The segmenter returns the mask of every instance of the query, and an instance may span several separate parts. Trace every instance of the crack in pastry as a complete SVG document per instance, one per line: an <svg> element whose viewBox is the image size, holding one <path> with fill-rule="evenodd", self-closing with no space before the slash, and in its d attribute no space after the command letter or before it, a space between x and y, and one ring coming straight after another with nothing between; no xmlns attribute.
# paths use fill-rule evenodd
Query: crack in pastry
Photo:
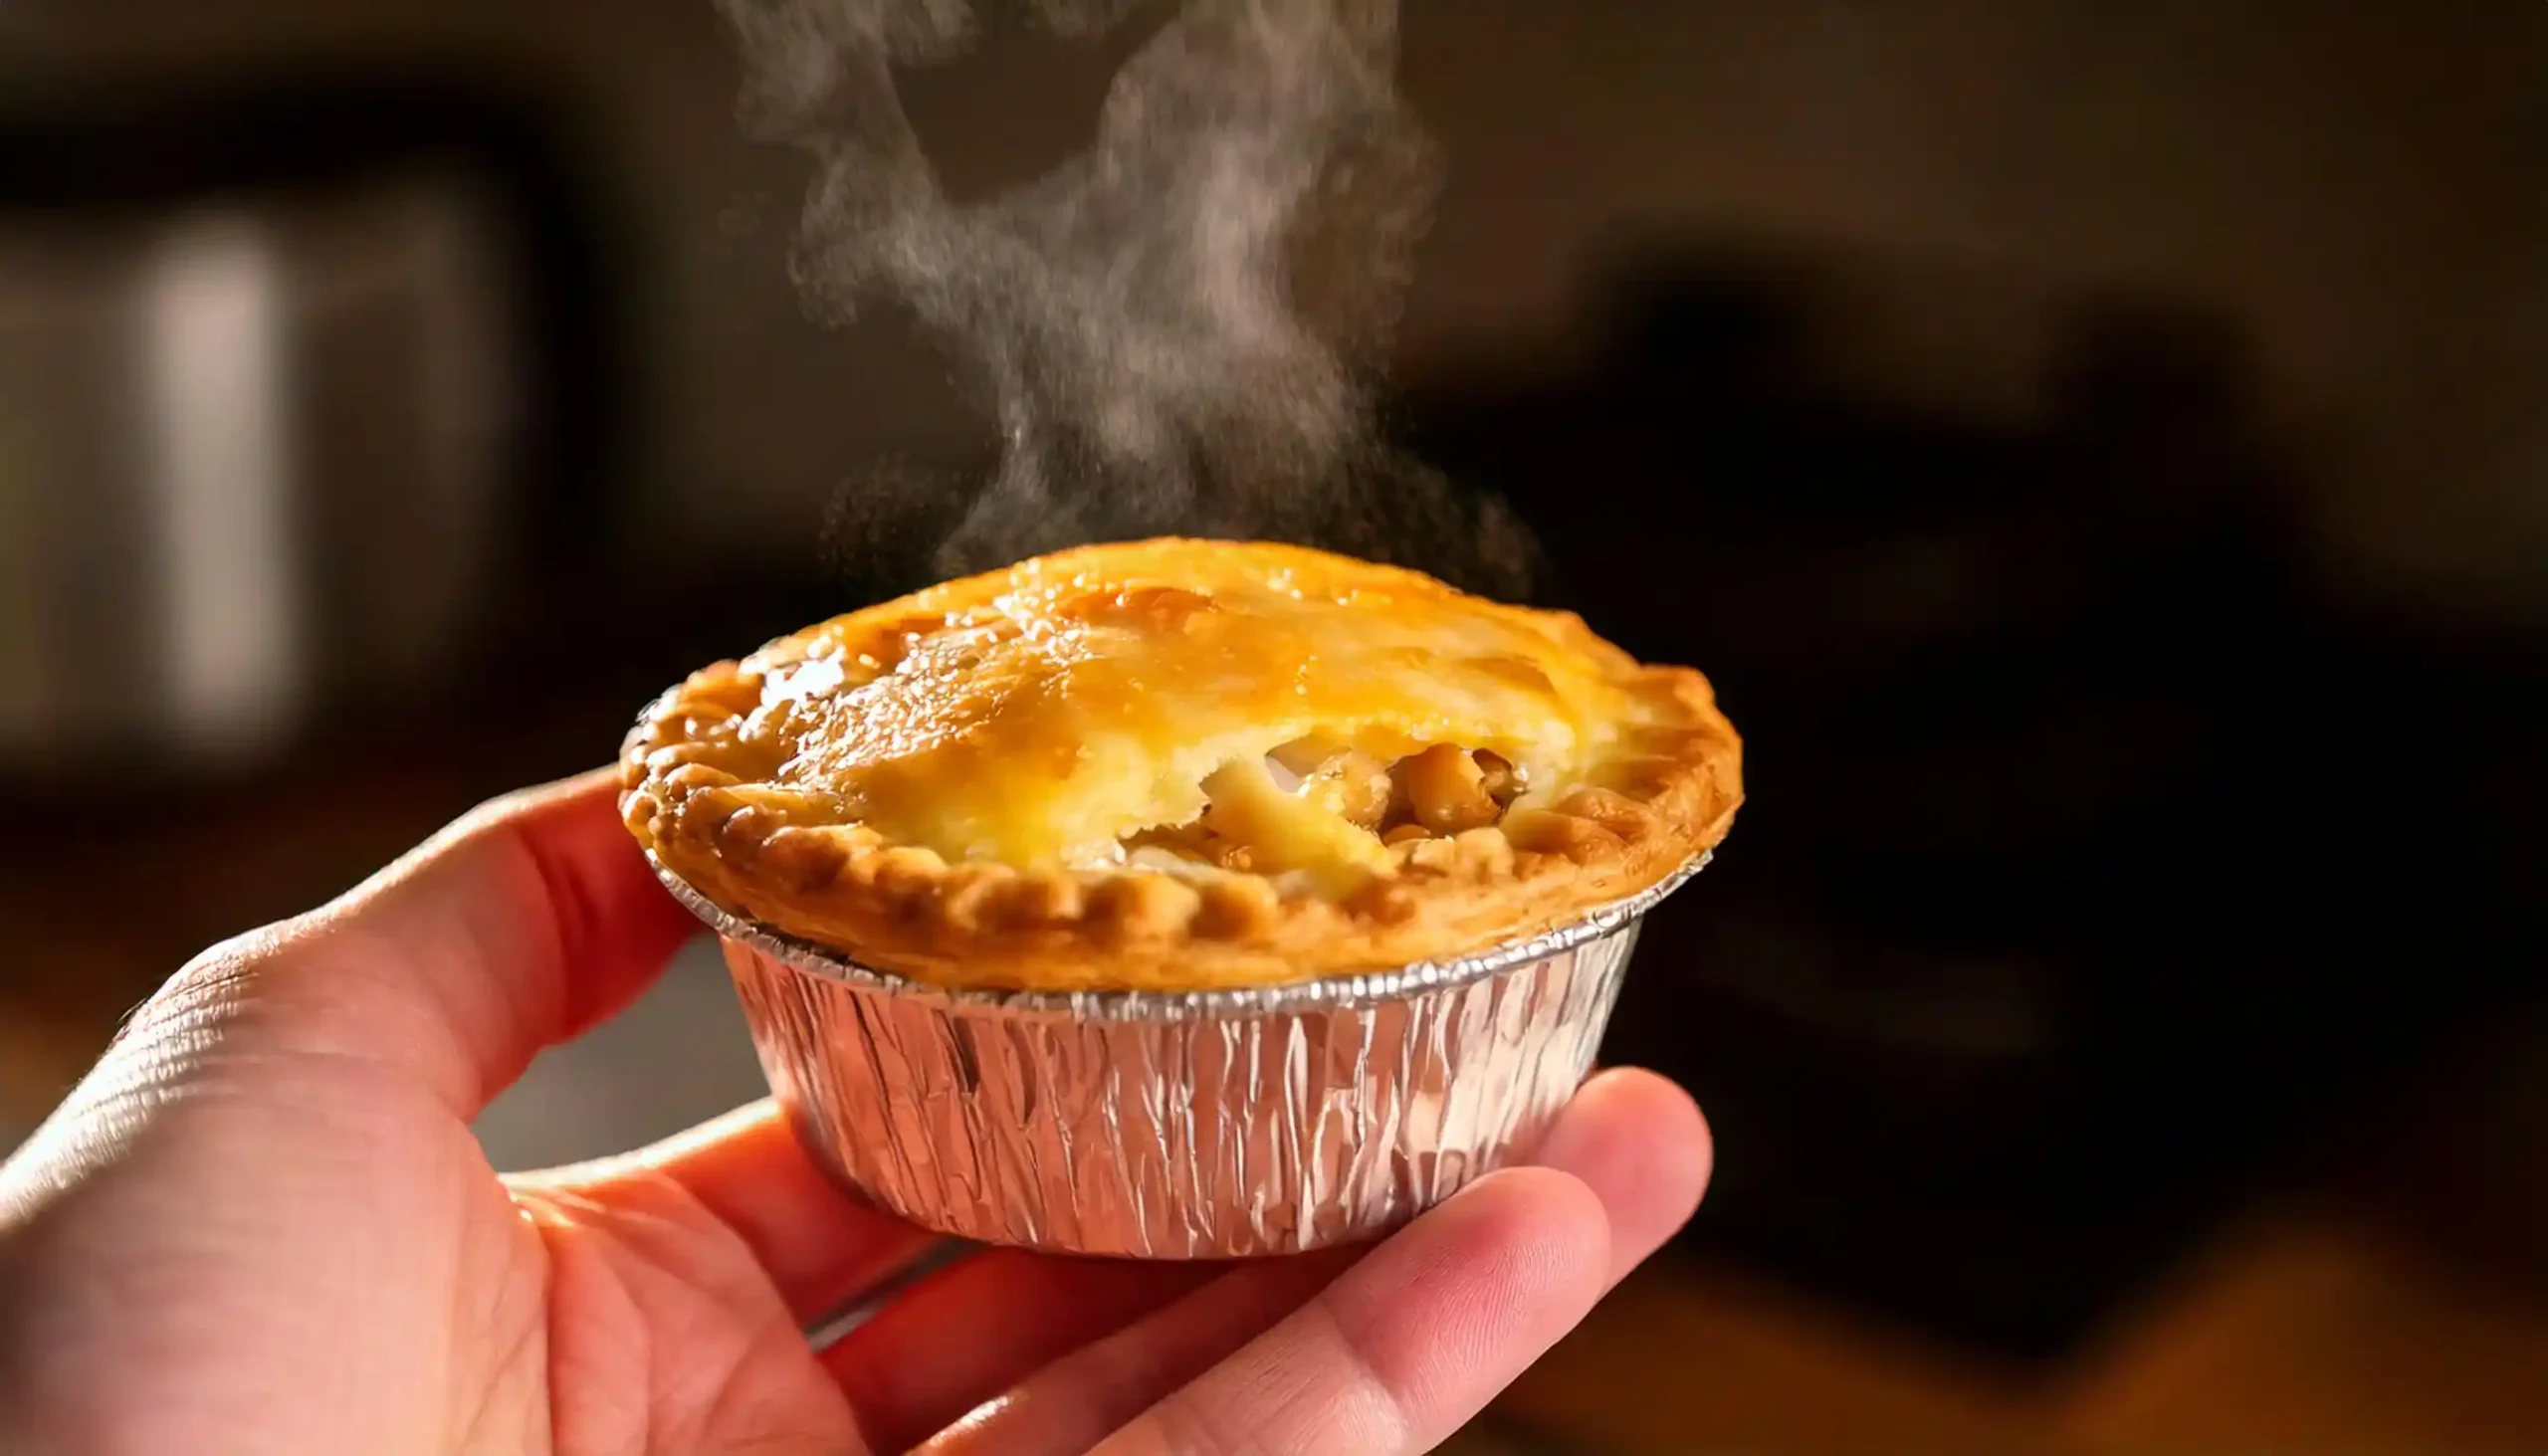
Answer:
<svg viewBox="0 0 2548 1456"><path fill-rule="evenodd" d="M1288 982L1457 954L1550 928L1654 884L1723 836L1740 801L1740 742L1696 671L1641 665L1568 615L1485 602L1416 573L1279 544L1160 540L1070 550L843 616L699 673L651 706L623 751L623 812L632 831L668 870L729 910L872 965L936 983L968 987L1193 989Z"/></svg>

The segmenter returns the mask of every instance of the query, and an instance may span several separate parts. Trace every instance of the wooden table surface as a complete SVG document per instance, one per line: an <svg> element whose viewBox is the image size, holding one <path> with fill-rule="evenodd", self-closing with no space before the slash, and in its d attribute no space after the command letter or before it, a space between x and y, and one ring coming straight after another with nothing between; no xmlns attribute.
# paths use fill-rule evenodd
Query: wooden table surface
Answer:
<svg viewBox="0 0 2548 1456"><path fill-rule="evenodd" d="M2262 1211L2224 1237L2184 1278L2073 1364L2048 1377L2026 1378L1794 1296L1728 1269L1655 1267L1630 1282L1507 1394L1498 1415L1556 1449L1637 1456L1706 1452L1935 1452L2104 1456L2187 1452L2538 1453L2548 1449L2548 1307L2480 1287L2364 1228L2305 1206Z"/></svg>

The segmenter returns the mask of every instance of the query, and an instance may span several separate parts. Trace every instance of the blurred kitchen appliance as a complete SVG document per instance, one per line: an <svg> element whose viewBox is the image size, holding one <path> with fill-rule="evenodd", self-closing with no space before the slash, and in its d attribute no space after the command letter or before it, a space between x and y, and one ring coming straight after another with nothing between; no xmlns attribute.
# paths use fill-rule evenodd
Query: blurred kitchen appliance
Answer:
<svg viewBox="0 0 2548 1456"><path fill-rule="evenodd" d="M435 678L461 648L484 577L504 547L500 490L513 360L498 224L466 177L414 176L321 193L187 197L148 207L0 214L0 759L57 766L101 753L235 762L285 742L327 703Z"/></svg>
<svg viewBox="0 0 2548 1456"><path fill-rule="evenodd" d="M422 722L484 687L489 658L517 648L512 624L545 620L614 526L615 457L607 445L614 307L588 163L542 99L424 72L337 70L227 75L215 83L17 90L0 101L0 789L250 774L356 722Z"/></svg>

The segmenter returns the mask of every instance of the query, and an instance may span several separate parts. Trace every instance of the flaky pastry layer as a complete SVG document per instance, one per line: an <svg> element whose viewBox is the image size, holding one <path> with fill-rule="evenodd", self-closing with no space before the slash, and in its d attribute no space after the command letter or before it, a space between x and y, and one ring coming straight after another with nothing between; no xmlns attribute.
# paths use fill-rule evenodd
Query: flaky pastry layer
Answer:
<svg viewBox="0 0 2548 1456"><path fill-rule="evenodd" d="M1556 927L1654 884L1724 836L1741 798L1739 739L1696 671L1642 666L1569 615L1489 603L1415 573L1292 546L1169 539L1069 550L852 613L696 674L651 706L623 749L623 815L659 863L725 909L874 967L953 987L1192 990L1283 983L1457 955Z"/></svg>

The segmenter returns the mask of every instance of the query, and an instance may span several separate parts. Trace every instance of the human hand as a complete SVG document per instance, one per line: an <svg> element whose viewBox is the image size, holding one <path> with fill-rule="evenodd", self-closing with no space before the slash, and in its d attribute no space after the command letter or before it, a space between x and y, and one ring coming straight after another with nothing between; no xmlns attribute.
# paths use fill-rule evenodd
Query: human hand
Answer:
<svg viewBox="0 0 2548 1456"><path fill-rule="evenodd" d="M863 1206L825 1180L766 1101L620 1159L528 1175L498 1176L471 1136L471 1119L545 1047L580 1034L636 997L696 924L660 889L616 819L607 778L595 775L488 805L328 908L215 947L147 1002L61 1110L0 1171L0 1448L15 1453L841 1453L897 1451L1376 1453L1426 1450L1479 1409L1693 1212L1711 1165L1706 1130L1686 1096L1650 1073L1608 1072L1589 1083L1528 1167L1491 1174L1375 1247L1239 1265L1141 1264L986 1251L926 1277L837 1344L818 1352L803 1330L913 1262L933 1237Z"/></svg>

